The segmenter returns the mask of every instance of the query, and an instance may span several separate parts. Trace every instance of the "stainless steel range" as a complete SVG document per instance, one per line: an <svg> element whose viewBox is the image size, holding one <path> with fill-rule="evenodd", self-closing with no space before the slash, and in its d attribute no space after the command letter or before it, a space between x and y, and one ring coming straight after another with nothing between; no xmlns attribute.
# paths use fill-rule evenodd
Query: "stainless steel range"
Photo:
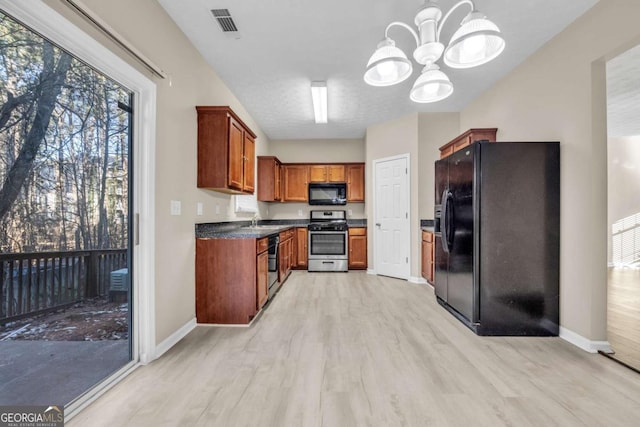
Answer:
<svg viewBox="0 0 640 427"><path fill-rule="evenodd" d="M309 252L308 257L308 271L333 271L344 272L348 271L348 227L346 219L346 211L342 210L330 210L328 211L314 210L310 212L310 223L308 227L308 248Z"/></svg>

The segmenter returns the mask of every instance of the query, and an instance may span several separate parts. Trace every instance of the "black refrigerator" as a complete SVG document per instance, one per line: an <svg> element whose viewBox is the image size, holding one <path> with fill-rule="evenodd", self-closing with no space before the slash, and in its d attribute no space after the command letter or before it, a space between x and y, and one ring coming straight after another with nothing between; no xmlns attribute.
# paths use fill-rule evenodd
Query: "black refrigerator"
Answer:
<svg viewBox="0 0 640 427"><path fill-rule="evenodd" d="M559 331L559 251L560 183L559 142L494 142L479 141L435 163L435 273L435 294L439 303L478 335L533 336L557 336Z"/></svg>

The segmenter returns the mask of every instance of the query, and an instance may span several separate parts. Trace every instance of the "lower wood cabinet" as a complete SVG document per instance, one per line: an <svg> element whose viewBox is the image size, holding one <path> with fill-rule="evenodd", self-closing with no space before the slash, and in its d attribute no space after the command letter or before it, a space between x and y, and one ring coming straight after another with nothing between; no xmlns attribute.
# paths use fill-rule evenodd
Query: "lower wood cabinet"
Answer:
<svg viewBox="0 0 640 427"><path fill-rule="evenodd" d="M367 269L367 243L366 228L362 227L350 227L348 231L348 269Z"/></svg>
<svg viewBox="0 0 640 427"><path fill-rule="evenodd" d="M260 310L268 300L268 238L262 238L257 241L256 250L257 254L256 257L256 276L257 310Z"/></svg>
<svg viewBox="0 0 640 427"><path fill-rule="evenodd" d="M294 243L295 251L295 262L294 267L298 269L307 269L308 265L308 231L307 227L299 227L295 229L295 239Z"/></svg>
<svg viewBox="0 0 640 427"><path fill-rule="evenodd" d="M421 271L422 277L426 279L429 283L433 284L434 280L434 233L426 231L422 231L421 267Z"/></svg>
<svg viewBox="0 0 640 427"><path fill-rule="evenodd" d="M294 247L293 242L295 233L293 228L280 232L279 235L280 240L278 253L279 269L279 279L280 283L284 282L290 273L294 264Z"/></svg>
<svg viewBox="0 0 640 427"><path fill-rule="evenodd" d="M268 279L264 277L258 278L259 271L263 275L264 263L260 268L257 263L265 261L256 254L257 248L257 239L253 238L223 239L196 239L196 315L198 323L225 324L248 324L257 313L259 308L259 296L264 297L264 284Z"/></svg>

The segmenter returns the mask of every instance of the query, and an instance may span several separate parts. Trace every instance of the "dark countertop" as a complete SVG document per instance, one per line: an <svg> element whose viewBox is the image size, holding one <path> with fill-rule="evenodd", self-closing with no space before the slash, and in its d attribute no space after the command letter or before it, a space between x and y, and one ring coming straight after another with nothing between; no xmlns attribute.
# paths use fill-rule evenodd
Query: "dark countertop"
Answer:
<svg viewBox="0 0 640 427"><path fill-rule="evenodd" d="M215 238L233 239L240 238L261 238L276 234L293 227L306 227L309 223L309 219L295 220L285 220L259 220L256 227L251 227L251 221L241 221L210 223L195 224L195 236L200 239ZM352 219L347 221L348 225L352 227L366 227L366 219Z"/></svg>
<svg viewBox="0 0 640 427"><path fill-rule="evenodd" d="M420 226L422 231L425 231L433 233L434 231L434 220L428 219L422 219L424 220L420 220Z"/></svg>

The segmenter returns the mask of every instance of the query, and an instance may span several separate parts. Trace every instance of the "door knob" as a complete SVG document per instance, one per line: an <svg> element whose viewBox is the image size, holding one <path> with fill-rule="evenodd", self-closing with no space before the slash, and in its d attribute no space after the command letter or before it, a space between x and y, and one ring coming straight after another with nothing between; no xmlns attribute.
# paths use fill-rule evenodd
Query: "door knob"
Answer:
<svg viewBox="0 0 640 427"><path fill-rule="evenodd" d="M381 223L376 223L375 225L378 227L382 226L381 225Z"/></svg>

